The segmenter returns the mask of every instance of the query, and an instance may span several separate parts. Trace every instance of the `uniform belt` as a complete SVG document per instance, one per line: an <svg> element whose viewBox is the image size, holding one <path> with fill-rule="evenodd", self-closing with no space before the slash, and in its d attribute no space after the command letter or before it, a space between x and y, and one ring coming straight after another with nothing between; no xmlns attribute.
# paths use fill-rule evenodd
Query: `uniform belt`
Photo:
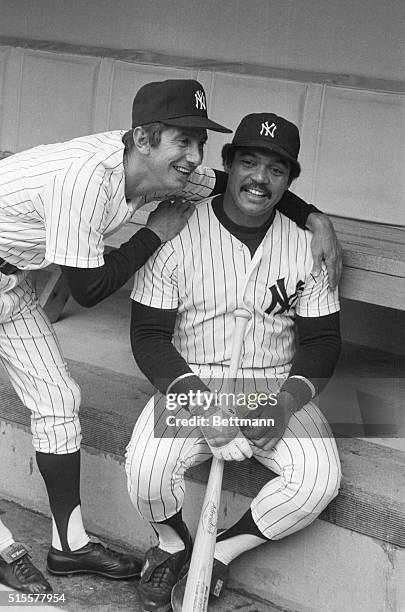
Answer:
<svg viewBox="0 0 405 612"><path fill-rule="evenodd" d="M0 257L0 273L1 273L8 276L17 273L19 270L16 266L4 260L4 259Z"/></svg>

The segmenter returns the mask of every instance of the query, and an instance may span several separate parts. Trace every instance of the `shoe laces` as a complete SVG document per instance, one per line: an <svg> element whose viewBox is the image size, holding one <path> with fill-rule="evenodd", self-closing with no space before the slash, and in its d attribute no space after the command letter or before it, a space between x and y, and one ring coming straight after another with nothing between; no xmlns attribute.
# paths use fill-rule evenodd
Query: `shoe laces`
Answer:
<svg viewBox="0 0 405 612"><path fill-rule="evenodd" d="M167 590L173 586L174 574L171 568L166 565L163 565L156 568L152 574L150 581L153 588L159 588L163 590Z"/></svg>
<svg viewBox="0 0 405 612"><path fill-rule="evenodd" d="M183 565L186 554L185 549L176 554L170 556L154 569L149 581L153 588L158 588L166 591L171 589L178 578L179 571Z"/></svg>
<svg viewBox="0 0 405 612"><path fill-rule="evenodd" d="M29 559L28 555L24 555L24 556L14 562L14 564L18 574L25 580L30 580L34 579L39 582L43 583L44 581L42 576Z"/></svg>

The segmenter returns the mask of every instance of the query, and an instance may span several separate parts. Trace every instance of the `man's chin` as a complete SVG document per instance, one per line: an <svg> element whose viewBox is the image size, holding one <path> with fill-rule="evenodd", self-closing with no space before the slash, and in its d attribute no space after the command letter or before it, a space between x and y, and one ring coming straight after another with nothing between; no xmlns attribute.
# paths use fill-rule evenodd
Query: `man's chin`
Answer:
<svg viewBox="0 0 405 612"><path fill-rule="evenodd" d="M169 196L177 194L178 192L183 190L188 182L185 179L184 181L178 180L172 180L166 182L159 191L164 193Z"/></svg>
<svg viewBox="0 0 405 612"><path fill-rule="evenodd" d="M249 218L260 218L268 216L270 217L276 205L266 199L262 202L253 201L245 201L242 209L245 215Z"/></svg>
<svg viewBox="0 0 405 612"><path fill-rule="evenodd" d="M190 175L188 173L187 175L181 174L175 170L174 169L173 179L173 183L176 184L177 188L184 188L187 183L188 180Z"/></svg>

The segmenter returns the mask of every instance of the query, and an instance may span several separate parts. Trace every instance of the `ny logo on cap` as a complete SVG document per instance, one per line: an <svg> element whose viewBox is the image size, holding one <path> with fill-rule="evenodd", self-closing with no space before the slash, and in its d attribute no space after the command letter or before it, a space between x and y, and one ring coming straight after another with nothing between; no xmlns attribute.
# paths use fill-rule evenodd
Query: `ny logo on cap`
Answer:
<svg viewBox="0 0 405 612"><path fill-rule="evenodd" d="M274 134L277 127L274 122L269 126L268 121L265 121L267 122L261 124L261 128L260 135L269 136L270 136L274 139Z"/></svg>
<svg viewBox="0 0 405 612"><path fill-rule="evenodd" d="M202 110L206 110L206 104L204 92L202 90L198 90L195 94L195 96L196 108Z"/></svg>

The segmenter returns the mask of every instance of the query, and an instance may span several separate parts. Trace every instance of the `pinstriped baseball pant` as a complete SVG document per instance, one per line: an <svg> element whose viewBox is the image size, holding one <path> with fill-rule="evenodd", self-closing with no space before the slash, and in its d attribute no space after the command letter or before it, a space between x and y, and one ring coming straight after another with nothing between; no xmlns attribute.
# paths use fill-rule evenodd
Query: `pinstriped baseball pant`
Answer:
<svg viewBox="0 0 405 612"><path fill-rule="evenodd" d="M64 454L75 452L80 448L81 436L79 419L80 389L69 373L53 328L43 310L38 303L29 275L25 271L8 277L0 273L0 362L4 367L14 388L24 404L31 412L31 428L35 450L43 453Z"/></svg>
<svg viewBox="0 0 405 612"><path fill-rule="evenodd" d="M309 525L322 511L338 493L341 476L340 462L336 445L328 424L315 404L311 402L291 417L284 435L273 448L267 450L252 447L255 459L278 475L269 481L252 501L251 506L252 515L260 531L269 539L281 539ZM184 474L188 468L208 460L211 456L211 451L197 428L179 431L176 437L154 437L155 422L166 415L164 402L160 402L160 407L154 414L154 398L146 406L135 426L126 454L126 468L129 494L134 505L142 516L149 521L160 522L173 515L182 507L185 493ZM181 410L171 414L185 416Z"/></svg>

